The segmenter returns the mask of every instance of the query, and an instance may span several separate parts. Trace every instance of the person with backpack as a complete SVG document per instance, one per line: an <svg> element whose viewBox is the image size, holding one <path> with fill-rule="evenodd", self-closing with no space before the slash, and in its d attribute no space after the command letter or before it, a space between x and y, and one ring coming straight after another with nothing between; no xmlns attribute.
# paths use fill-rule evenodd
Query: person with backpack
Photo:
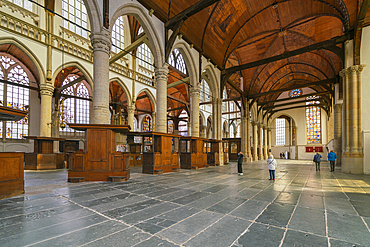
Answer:
<svg viewBox="0 0 370 247"><path fill-rule="evenodd" d="M275 170L277 166L277 163L272 154L270 154L269 159L267 159L269 173L270 175L270 179L268 180L275 180Z"/></svg>
<svg viewBox="0 0 370 247"><path fill-rule="evenodd" d="M335 167L335 160L337 157L337 155L332 151L334 150L331 150L327 157L330 163L330 172L333 172Z"/></svg>
<svg viewBox="0 0 370 247"><path fill-rule="evenodd" d="M314 163L315 161L316 167L316 171L320 171L320 164L322 156L318 153L316 153L313 159Z"/></svg>

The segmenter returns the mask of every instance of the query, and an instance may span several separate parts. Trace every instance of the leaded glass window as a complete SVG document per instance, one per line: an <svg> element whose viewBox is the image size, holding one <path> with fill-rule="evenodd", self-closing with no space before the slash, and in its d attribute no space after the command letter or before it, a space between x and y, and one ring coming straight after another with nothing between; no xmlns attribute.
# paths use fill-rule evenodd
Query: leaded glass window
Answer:
<svg viewBox="0 0 370 247"><path fill-rule="evenodd" d="M306 131L307 143L310 144L317 143L321 143L321 106L315 106L321 102L316 100L320 97L316 96L310 96L312 97L307 97L307 100L313 100L306 103L307 107L306 108Z"/></svg>
<svg viewBox="0 0 370 247"><path fill-rule="evenodd" d="M227 102L223 102L222 105L222 111L225 112L227 111ZM227 97L226 90L223 90L223 99L227 99Z"/></svg>
<svg viewBox="0 0 370 247"><path fill-rule="evenodd" d="M276 145L285 145L285 124L286 120L283 118L276 118L275 122L276 140Z"/></svg>
<svg viewBox="0 0 370 247"><path fill-rule="evenodd" d="M173 120L168 120L168 124L167 122L168 126L168 133L173 134L174 132L174 128L173 130L174 125L173 124Z"/></svg>
<svg viewBox="0 0 370 247"><path fill-rule="evenodd" d="M237 127L236 138L240 138L241 137L240 133L241 135L240 130L240 125L241 127L240 123Z"/></svg>
<svg viewBox="0 0 370 247"><path fill-rule="evenodd" d="M29 109L29 90L30 89L8 84L0 83L0 105L21 110L28 111ZM22 85L29 85L29 79L24 67L19 63L10 57L1 54L0 59L0 78L9 81ZM0 138L13 139L22 139L23 137L28 135L29 127L29 117L28 116L18 121L12 121L4 122L0 123Z"/></svg>
<svg viewBox="0 0 370 247"><path fill-rule="evenodd" d="M149 115L147 115L143 118L142 123L142 132L149 132L151 131L151 127L152 123L151 118Z"/></svg>
<svg viewBox="0 0 370 247"><path fill-rule="evenodd" d="M230 138L234 138L235 137L234 134L234 126L232 123L230 126L229 134Z"/></svg>
<svg viewBox="0 0 370 247"><path fill-rule="evenodd" d="M33 6L32 2L31 2L27 0L7 0L11 2L12 2L17 5L22 7L32 12L33 10Z"/></svg>
<svg viewBox="0 0 370 247"><path fill-rule="evenodd" d="M289 96L292 97L297 97L301 95L302 95L302 90L300 89L294 89L290 91Z"/></svg>
<svg viewBox="0 0 370 247"><path fill-rule="evenodd" d="M90 103L88 99L89 99L89 92L83 80L82 81L71 86L67 88L62 91L62 102L64 115L64 119L67 125L64 129L59 127L60 132L67 136L81 135L85 132L77 131L68 127L68 123L73 123L88 124L89 122ZM77 79L80 76L74 75L69 75L63 82L63 86ZM80 98L74 98L78 96ZM60 123L62 120L60 118Z"/></svg>
<svg viewBox="0 0 370 247"><path fill-rule="evenodd" d="M63 17L71 21L71 22L66 21L68 20L63 20L63 27L85 38L87 38L87 31L83 29L82 29L78 26L81 26L86 29L87 27L87 13L86 8L82 0L62 0L62 13Z"/></svg>
<svg viewBox="0 0 370 247"><path fill-rule="evenodd" d="M170 55L169 60L169 64L180 71L184 74L187 75L187 71L185 62L183 58L183 57L178 49L174 49Z"/></svg>
<svg viewBox="0 0 370 247"><path fill-rule="evenodd" d="M113 24L112 35L112 43L113 43L112 47L112 51L116 53L119 53L121 50L122 49L124 49L124 23L123 18L121 15L116 21L114 25ZM118 48L122 48L120 49Z"/></svg>
<svg viewBox="0 0 370 247"><path fill-rule="evenodd" d="M153 70L152 62L152 57L150 48L144 43L138 47L137 54L138 60L138 64L143 67L150 70ZM138 31L138 35L140 34L144 31L142 27L140 27Z"/></svg>
<svg viewBox="0 0 370 247"><path fill-rule="evenodd" d="M186 136L188 136L188 122L186 121L179 121L178 126L179 131L179 135ZM188 114L184 109L179 116L179 118L188 120Z"/></svg>
<svg viewBox="0 0 370 247"><path fill-rule="evenodd" d="M211 101L212 94L211 93L210 88L207 82L203 79L202 80L200 86L200 102L209 102ZM201 105L200 108L201 109L207 112L212 113L212 104L210 103L209 104Z"/></svg>

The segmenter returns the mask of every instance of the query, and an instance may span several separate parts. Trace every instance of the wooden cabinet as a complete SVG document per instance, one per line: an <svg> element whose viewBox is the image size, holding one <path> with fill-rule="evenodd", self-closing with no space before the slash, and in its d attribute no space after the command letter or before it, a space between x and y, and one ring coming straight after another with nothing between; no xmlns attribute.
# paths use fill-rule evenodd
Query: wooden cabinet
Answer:
<svg viewBox="0 0 370 247"><path fill-rule="evenodd" d="M86 148L84 152L76 152L72 154L70 163L71 163L68 174L69 180L76 178L84 178L85 181L108 181L110 177L125 177L125 180L129 179L130 173L127 157L120 152L116 152L116 132L125 133L129 130L129 125L115 125L93 124L70 124L69 126L74 129L86 131Z"/></svg>
<svg viewBox="0 0 370 247"><path fill-rule="evenodd" d="M228 147L229 161L237 161L237 155L241 150L241 138L223 138L223 140L228 142Z"/></svg>
<svg viewBox="0 0 370 247"><path fill-rule="evenodd" d="M200 168L207 167L207 156L205 142L208 139L193 137L181 137L180 142L180 167L183 169L196 169Z"/></svg>
<svg viewBox="0 0 370 247"><path fill-rule="evenodd" d="M1 152L0 155L0 200L9 197L19 195L24 193L24 153L16 152Z"/></svg>
<svg viewBox="0 0 370 247"><path fill-rule="evenodd" d="M220 156L220 151L224 151L222 149L222 141L218 140L210 140L206 141L207 160L207 164L211 166L220 166L220 159L219 154Z"/></svg>

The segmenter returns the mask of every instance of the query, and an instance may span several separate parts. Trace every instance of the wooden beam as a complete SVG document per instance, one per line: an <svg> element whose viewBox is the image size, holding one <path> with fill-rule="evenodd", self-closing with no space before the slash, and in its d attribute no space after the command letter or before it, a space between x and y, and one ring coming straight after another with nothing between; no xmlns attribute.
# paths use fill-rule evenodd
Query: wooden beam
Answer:
<svg viewBox="0 0 370 247"><path fill-rule="evenodd" d="M330 78L332 79L328 79L320 81L313 82L302 84L298 84L288 87L275 90L271 90L267 92L250 95L249 98L254 98L254 99L259 97L268 95L276 93L278 93L295 89L300 88L308 87L313 86L325 85L330 84L334 84L337 82L337 78Z"/></svg>
<svg viewBox="0 0 370 247"><path fill-rule="evenodd" d="M273 62L292 57L309 52L315 50L326 49L324 48L330 47L334 45L340 44L348 40L353 39L353 32L348 32L346 34L332 38L332 39L317 43L298 49L284 53L279 55L253 62L229 68L222 71L222 74L227 75L229 75L239 71L255 67Z"/></svg>
<svg viewBox="0 0 370 247"><path fill-rule="evenodd" d="M185 106L181 106L183 107L171 108L173 109L168 109L167 112L172 111L180 110L185 108Z"/></svg>
<svg viewBox="0 0 370 247"><path fill-rule="evenodd" d="M199 12L215 3L219 1L220 0L200 0L195 4L189 7L172 18L165 23L165 28L169 29L173 28L176 24L177 23L181 21L185 21L186 19Z"/></svg>
<svg viewBox="0 0 370 247"><path fill-rule="evenodd" d="M55 90L63 91L65 89L69 87L74 85L75 84L80 82L86 79L85 76L81 76L63 86L60 88L55 88Z"/></svg>
<svg viewBox="0 0 370 247"><path fill-rule="evenodd" d="M0 82L11 85L20 87L29 89L31 90L40 91L40 89L36 87L28 86L30 85L25 85L9 81L1 79L0 78Z"/></svg>
<svg viewBox="0 0 370 247"><path fill-rule="evenodd" d="M190 105L188 102L182 100L175 97L171 95L167 95L168 98L174 100L183 104L187 106Z"/></svg>
<svg viewBox="0 0 370 247"><path fill-rule="evenodd" d="M275 113L275 112L288 110L300 108L312 106L323 107L327 105L324 104L315 104L311 105L306 105L291 107L280 109L276 109L278 110L271 111L271 115Z"/></svg>
<svg viewBox="0 0 370 247"><path fill-rule="evenodd" d="M221 101L226 102L239 100L242 98L240 97L236 97L234 98L224 99ZM212 104L212 101L207 101L209 102L201 102L200 105Z"/></svg>
<svg viewBox="0 0 370 247"><path fill-rule="evenodd" d="M295 101L287 103L276 105L271 106L263 107L264 110L273 109L279 107L281 107L291 105L297 104L304 103L312 101L323 101L327 102L324 99L320 98L316 99L305 100Z"/></svg>
<svg viewBox="0 0 370 247"><path fill-rule="evenodd" d="M241 111L234 111L230 112L226 112L222 113L222 115L226 114L230 114L241 113Z"/></svg>
<svg viewBox="0 0 370 247"><path fill-rule="evenodd" d="M123 57L129 53L134 50L138 47L145 42L146 39L148 39L147 35L145 33L141 33L133 43L132 43L123 50L118 53L110 58L109 63L110 64L114 63L115 62L119 59Z"/></svg>
<svg viewBox="0 0 370 247"><path fill-rule="evenodd" d="M231 87L232 85L232 89L233 87L242 97L244 94L244 92L235 84L229 80L227 80L227 82Z"/></svg>
<svg viewBox="0 0 370 247"><path fill-rule="evenodd" d="M61 94L62 97L67 98L74 98L83 100L92 101L92 99L90 98L85 98L77 96L65 94Z"/></svg>
<svg viewBox="0 0 370 247"><path fill-rule="evenodd" d="M262 106L267 104L280 102L285 101L294 100L299 98L303 98L313 96L317 96L329 94L331 93L327 92L318 92L316 93L312 93L304 95L302 95L294 97L281 99L277 100L262 102L263 103L258 103L258 106Z"/></svg>
<svg viewBox="0 0 370 247"><path fill-rule="evenodd" d="M190 79L191 78L188 77L184 78L180 80L174 82L167 85L167 89L180 85L184 83L188 84L188 83Z"/></svg>
<svg viewBox="0 0 370 247"><path fill-rule="evenodd" d="M172 48L175 41L179 33L184 22L184 20L181 20L175 24L173 32L171 35L171 36L167 41L168 34L168 30L166 27L166 31L165 49L165 61L167 62L171 53Z"/></svg>

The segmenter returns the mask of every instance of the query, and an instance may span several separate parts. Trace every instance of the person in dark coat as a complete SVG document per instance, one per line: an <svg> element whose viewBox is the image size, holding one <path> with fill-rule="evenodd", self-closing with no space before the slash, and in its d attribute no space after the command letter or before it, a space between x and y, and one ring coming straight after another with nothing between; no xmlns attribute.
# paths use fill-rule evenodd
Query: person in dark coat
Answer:
<svg viewBox="0 0 370 247"><path fill-rule="evenodd" d="M316 171L320 171L320 164L322 156L318 153L316 153L313 159L314 163L315 161L316 167Z"/></svg>
<svg viewBox="0 0 370 247"><path fill-rule="evenodd" d="M243 175L242 167L243 157L243 153L241 152L239 152L238 155L237 163L238 167L238 173L239 175Z"/></svg>

